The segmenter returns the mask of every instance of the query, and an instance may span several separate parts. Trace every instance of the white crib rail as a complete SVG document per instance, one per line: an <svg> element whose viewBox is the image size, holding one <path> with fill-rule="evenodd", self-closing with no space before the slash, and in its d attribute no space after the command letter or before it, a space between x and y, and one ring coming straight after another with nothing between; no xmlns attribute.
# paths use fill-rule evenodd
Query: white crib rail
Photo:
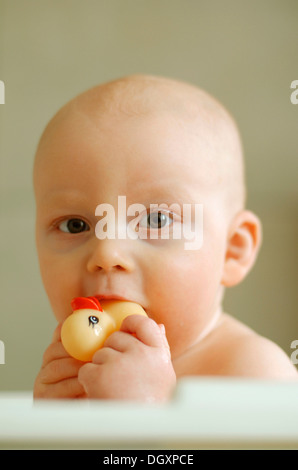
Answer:
<svg viewBox="0 0 298 470"><path fill-rule="evenodd" d="M33 402L31 393L0 393L0 448L46 448L141 449L200 449L279 448L298 449L298 383L285 383L255 380L190 378L180 381L176 393L171 402L165 405L149 405L108 401L43 401Z"/></svg>

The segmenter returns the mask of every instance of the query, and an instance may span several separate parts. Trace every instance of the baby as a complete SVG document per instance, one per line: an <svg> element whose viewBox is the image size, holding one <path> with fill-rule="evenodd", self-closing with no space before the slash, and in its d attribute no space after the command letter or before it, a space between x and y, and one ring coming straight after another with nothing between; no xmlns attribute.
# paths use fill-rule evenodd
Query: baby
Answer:
<svg viewBox="0 0 298 470"><path fill-rule="evenodd" d="M58 324L51 343L44 353L42 366L34 385L34 398L106 398L164 402L169 399L179 378L185 376L230 376L298 380L297 370L279 347L222 311L222 302L225 288L241 283L254 264L261 242L261 225L256 215L245 209L245 192L242 148L236 125L226 110L212 97L194 86L160 77L146 76L130 76L92 89L82 94L63 107L49 123L39 143L34 166L34 182L37 212L36 237L41 272L45 288ZM113 333L89 363L83 363L69 356L62 345L60 336L61 324L71 314L70 303L74 297L96 295L103 299L122 299L140 303L149 317L131 315L124 320L120 331ZM146 210L137 215L127 215L126 224L134 223L136 237L97 237L95 228L99 220L96 209L99 204L109 204L115 208L117 218L118 196L125 196L127 205L142 204ZM193 209L199 204L203 209L203 242L198 249L186 249L184 231L180 238L173 236L173 229L184 225L183 204Z"/></svg>

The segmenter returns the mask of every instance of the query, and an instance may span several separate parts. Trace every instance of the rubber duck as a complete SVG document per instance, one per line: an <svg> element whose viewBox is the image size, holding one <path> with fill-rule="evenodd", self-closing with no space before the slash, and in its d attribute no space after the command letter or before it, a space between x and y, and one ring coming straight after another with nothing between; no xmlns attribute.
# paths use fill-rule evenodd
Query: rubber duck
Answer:
<svg viewBox="0 0 298 470"><path fill-rule="evenodd" d="M71 301L71 305L73 312L63 323L61 331L61 341L66 351L73 357L84 362L90 362L95 352L102 347L106 339L115 331L119 330L123 321L127 316L136 314L140 315L147 316L143 308L138 304L134 302L118 300L100 300L95 296L89 297L76 297Z"/></svg>

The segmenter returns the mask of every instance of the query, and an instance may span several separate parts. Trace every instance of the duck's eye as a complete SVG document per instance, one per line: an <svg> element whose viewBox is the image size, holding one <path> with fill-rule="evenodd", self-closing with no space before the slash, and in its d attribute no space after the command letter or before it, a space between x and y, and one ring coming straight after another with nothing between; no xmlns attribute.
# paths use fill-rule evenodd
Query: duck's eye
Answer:
<svg viewBox="0 0 298 470"><path fill-rule="evenodd" d="M89 322L89 326L92 326L94 329L94 325L98 323L99 322L99 318L96 316L89 316L88 318Z"/></svg>
<svg viewBox="0 0 298 470"><path fill-rule="evenodd" d="M64 232L69 233L75 234L80 233L84 231L89 230L89 227L87 223L81 219L74 218L72 219L68 219L59 224L59 229Z"/></svg>

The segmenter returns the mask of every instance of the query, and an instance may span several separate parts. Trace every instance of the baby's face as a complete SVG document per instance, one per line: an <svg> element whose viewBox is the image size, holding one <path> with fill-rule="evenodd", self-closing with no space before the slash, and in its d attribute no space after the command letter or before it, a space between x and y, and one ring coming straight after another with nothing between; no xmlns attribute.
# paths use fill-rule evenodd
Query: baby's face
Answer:
<svg viewBox="0 0 298 470"><path fill-rule="evenodd" d="M211 150L195 129L166 113L139 116L111 115L98 116L77 110L73 110L53 126L39 149L35 175L35 184L37 211L37 246L44 285L57 320L61 322L71 313L70 302L74 297L97 295L126 299L141 304L151 318L165 326L173 358L177 357L198 341L220 307L221 279L226 247L227 221L216 166L210 155ZM108 238L100 240L96 235L95 228L100 218L95 212L97 206L105 203L114 207L117 221L118 196L126 196L126 208L135 203L142 204L149 213L150 204L180 205L190 204L193 209L195 204L203 204L203 244L198 250L185 249L185 238L175 239L171 236L161 239L164 227L183 224L179 213L161 210L148 218L148 212L127 216L125 223L133 222L138 238Z"/></svg>

